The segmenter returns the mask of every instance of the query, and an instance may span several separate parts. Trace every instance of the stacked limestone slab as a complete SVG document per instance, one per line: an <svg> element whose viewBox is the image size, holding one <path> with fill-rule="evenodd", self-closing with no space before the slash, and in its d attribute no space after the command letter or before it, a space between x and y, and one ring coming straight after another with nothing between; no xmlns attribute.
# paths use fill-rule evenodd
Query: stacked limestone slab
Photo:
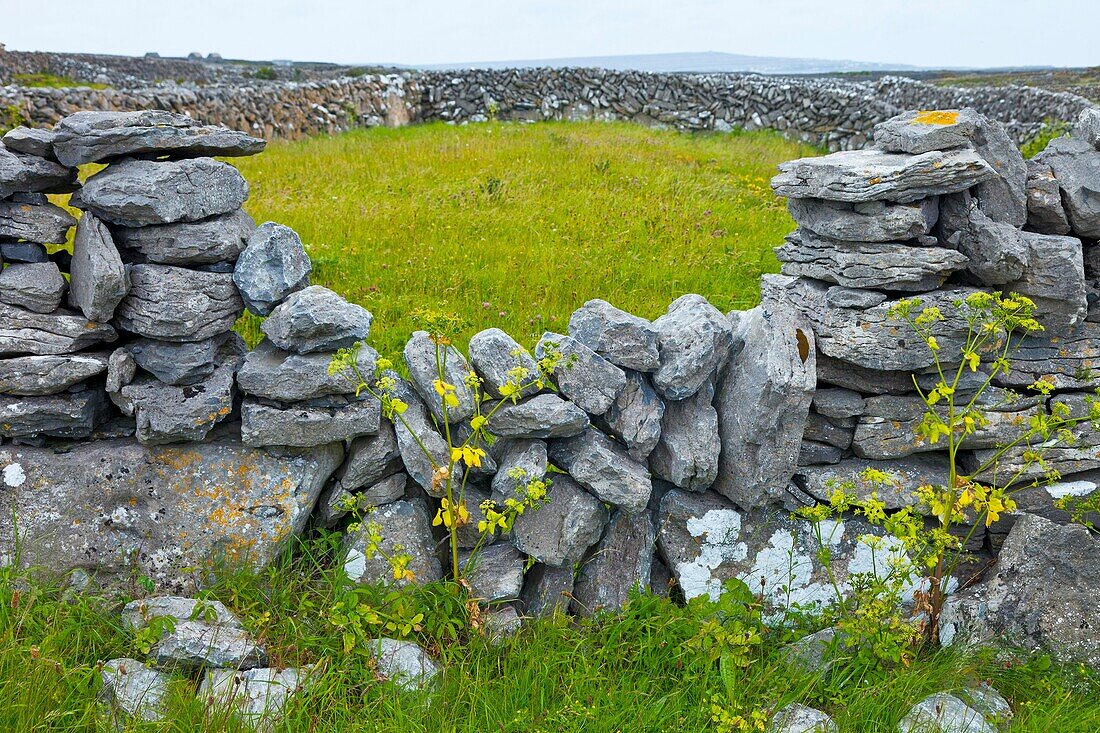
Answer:
<svg viewBox="0 0 1100 733"><path fill-rule="evenodd" d="M1084 391L1096 382L1087 372L1098 356L1094 274L1084 263L1094 256L1098 219L1086 203L1100 176L1100 154L1084 133L1098 112L1086 111L1074 136L1059 140L1027 164L1000 125L969 109L905 113L876 126L874 148L784 163L771 185L784 197L799 227L777 251L784 274L765 278L764 297L786 303L813 324L818 349L817 384L802 443L796 482L811 498L825 498L828 480L853 478L866 466L880 467L899 479L899 491L886 499L895 508L912 502L910 491L926 482L941 483L947 466L942 447L923 442L915 433L925 408L912 382L914 376L926 391L936 384L931 353L906 324L886 318L890 307L902 297L919 297L924 306L940 306L948 317L934 332L944 354L958 354L968 329L951 302L978 289L1020 293L1035 300L1045 332L1027 340L1012 371L999 377L983 399L991 422L965 442L967 465L979 466L997 445L1006 444L1027 430L1030 415L1049 409L1050 400L1032 396L1006 403L1005 389L1023 390L1040 376L1053 376L1060 390L1056 398L1084 410ZM1084 425L1076 449L1055 449L1049 457L1054 467L1068 476L1100 467L1096 435ZM1023 457L1012 452L996 472L1001 482L1009 479ZM985 377L976 373L973 385L961 384L962 398Z"/></svg>

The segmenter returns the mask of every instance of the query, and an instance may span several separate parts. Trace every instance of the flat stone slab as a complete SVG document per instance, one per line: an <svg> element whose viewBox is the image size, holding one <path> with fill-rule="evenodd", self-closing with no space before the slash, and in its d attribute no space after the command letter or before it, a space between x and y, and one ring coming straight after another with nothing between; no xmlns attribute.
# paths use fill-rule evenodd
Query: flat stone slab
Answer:
<svg viewBox="0 0 1100 733"><path fill-rule="evenodd" d="M97 426L107 418L109 405L106 393L99 387L90 387L78 391L38 396L0 396L0 435L7 437L32 437L46 436L62 438L85 438L90 436Z"/></svg>
<svg viewBox="0 0 1100 733"><path fill-rule="evenodd" d="M77 186L76 170L38 156L14 151L0 145L0 199L6 198L17 192L36 193L34 192L57 193L73 191Z"/></svg>
<svg viewBox="0 0 1100 733"><path fill-rule="evenodd" d="M52 314L59 306L68 284L54 262L26 264L9 264L0 274L0 302L22 307L37 313Z"/></svg>
<svg viewBox="0 0 1100 733"><path fill-rule="evenodd" d="M55 160L52 145L56 134L53 130L44 128L32 128L20 126L7 131L0 139L4 147L10 150L50 160Z"/></svg>
<svg viewBox="0 0 1100 733"><path fill-rule="evenodd" d="M231 709L236 717L247 725L259 730L268 729L280 721L288 701L308 684L310 668L294 668L276 669L264 667L238 671L231 669L211 669L207 671L196 695L210 705Z"/></svg>
<svg viewBox="0 0 1100 733"><path fill-rule="evenodd" d="M899 205L877 202L855 205L817 199L790 199L787 204L791 215L800 226L824 237L855 242L890 242L910 240L930 233L938 218L938 199L930 198L913 205Z"/></svg>
<svg viewBox="0 0 1100 733"><path fill-rule="evenodd" d="M569 323L569 335L619 367L643 372L654 371L659 367L657 331L649 321L625 312L602 300L595 299L588 301L571 316Z"/></svg>
<svg viewBox="0 0 1100 733"><path fill-rule="evenodd" d="M37 314L18 307L0 303L0 356L21 355L57 355L75 352L96 344L114 342L117 338L117 333L111 326L90 321L84 317L63 309L50 314Z"/></svg>
<svg viewBox="0 0 1100 733"><path fill-rule="evenodd" d="M286 402L296 402L331 395L354 394L359 386L358 379L351 369L333 374L328 373L333 353L298 354L281 350L265 339L255 349L248 353L237 377L240 388L245 394ZM377 352L365 345L358 350L357 366L362 377L368 385L373 383L376 370Z"/></svg>
<svg viewBox="0 0 1100 733"><path fill-rule="evenodd" d="M256 229L255 221L241 209L233 212L198 221L140 227L113 227L115 243L125 254L129 262L149 262L161 264L190 266L204 264L223 263L235 263L247 245L250 234Z"/></svg>
<svg viewBox="0 0 1100 733"><path fill-rule="evenodd" d="M287 446L310 447L376 433L379 429L381 410L379 401L368 395L358 401L352 400L333 401L332 405L318 405L302 404L279 407L246 399L241 408L241 440L247 446Z"/></svg>
<svg viewBox="0 0 1100 733"><path fill-rule="evenodd" d="M772 178L771 185L777 195L792 198L816 198L836 201L861 202L880 200L907 203L931 196L963 191L995 175L995 170L973 150L932 151L918 155L888 153L872 149L839 152L817 158L804 158L779 164L780 174Z"/></svg>
<svg viewBox="0 0 1100 733"><path fill-rule="evenodd" d="M549 455L554 464L565 470L580 484L602 501L621 507L632 514L644 511L652 492L652 480L647 467L629 457L626 449L594 428L590 428L578 436L552 441L549 446Z"/></svg>
<svg viewBox="0 0 1100 733"><path fill-rule="evenodd" d="M37 243L47 243L60 244L66 242L68 230L77 223L75 218L65 210L51 203L39 204L20 203L13 201L0 201L0 237Z"/></svg>
<svg viewBox="0 0 1100 733"><path fill-rule="evenodd" d="M127 159L114 163L88 178L76 199L80 206L113 224L136 227L185 221L196 221L238 210L248 197L248 186L239 172L230 165L206 158L181 161L151 161Z"/></svg>
<svg viewBox="0 0 1100 733"><path fill-rule="evenodd" d="M160 589L171 592L191 592L202 576L194 571L221 557L263 566L280 551L288 538L303 531L319 493L344 456L339 444L305 451L270 452L243 447L235 436L222 432L200 444L148 447L128 438L74 444L58 449L5 446L0 451L3 515L0 519L0 554L13 555L16 529L11 518L17 515L22 563L29 567L42 567L58 573L77 572L77 579L94 576L97 584L126 594L133 576L151 577Z"/></svg>
<svg viewBox="0 0 1100 733"><path fill-rule="evenodd" d="M862 500L868 499L873 490L889 511L917 504L916 491L924 485L946 485L948 480L948 470L946 458L941 454L923 454L910 456L900 460L879 461L856 458L847 458L834 465L798 467L793 480L802 490L819 501L828 501L837 486L851 482L852 488L848 491ZM868 469L880 470L888 477L885 485L869 485L861 478Z"/></svg>
<svg viewBox="0 0 1100 733"><path fill-rule="evenodd" d="M204 272L162 265L142 264L130 267L130 290L116 308L116 322L122 330L159 340L178 342L202 341L230 330L245 308L230 274Z"/></svg>
<svg viewBox="0 0 1100 733"><path fill-rule="evenodd" d="M19 395L46 395L60 393L85 380L105 372L107 368L108 357L106 353L76 354L13 357L0 360L0 394Z"/></svg>
<svg viewBox="0 0 1100 733"><path fill-rule="evenodd" d="M368 338L373 320L373 315L363 307L349 302L334 292L321 286L312 286L293 293L271 311L271 315L261 324L261 330L278 348L299 353L330 352L349 347Z"/></svg>
<svg viewBox="0 0 1100 733"><path fill-rule="evenodd" d="M572 437L581 433L589 426L589 417L580 407L554 394L540 394L517 403L506 402L497 407L488 422L488 429L493 435L504 438L538 439Z"/></svg>
<svg viewBox="0 0 1100 733"><path fill-rule="evenodd" d="M242 339L234 333L218 335L205 340L190 342L173 342L144 338L135 339L125 347L132 356L137 366L151 374L164 383L172 385L189 385L198 383L214 372L218 351L229 341L233 341L232 349L243 354L247 349Z"/></svg>
<svg viewBox="0 0 1100 733"><path fill-rule="evenodd" d="M186 115L160 110L143 110L134 112L84 111L67 116L58 122L52 142L53 152L64 165L75 166L126 156L169 156L174 158L212 156L247 156L262 152L266 144L264 140L222 126L204 125Z"/></svg>

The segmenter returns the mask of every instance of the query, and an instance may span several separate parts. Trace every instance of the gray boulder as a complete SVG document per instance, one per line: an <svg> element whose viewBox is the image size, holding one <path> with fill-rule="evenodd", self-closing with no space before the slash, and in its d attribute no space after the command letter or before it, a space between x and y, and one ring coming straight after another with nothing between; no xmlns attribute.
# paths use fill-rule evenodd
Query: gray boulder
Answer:
<svg viewBox="0 0 1100 733"><path fill-rule="evenodd" d="M308 681L308 670L296 668L275 669L271 668L255 668L242 671L230 669L213 669L207 670L197 692L198 698L216 709L230 709L237 718L255 729L268 729L279 722L288 701L303 688Z"/></svg>
<svg viewBox="0 0 1100 733"><path fill-rule="evenodd" d="M846 418L840 419L823 417L812 409L808 416L802 439L834 446L842 450L847 450L851 446L856 422L856 418Z"/></svg>
<svg viewBox="0 0 1100 733"><path fill-rule="evenodd" d="M626 376L623 370L606 360L591 349L570 336L547 332L542 337L536 347L536 355L541 359L555 352L560 353L562 357L553 371L553 379L562 394L591 416L600 415L607 411L626 384Z"/></svg>
<svg viewBox="0 0 1100 733"><path fill-rule="evenodd" d="M210 667L217 668L248 669L265 664L267 658L263 646L252 641L240 626L225 626L215 623L208 623L203 620L176 619L173 628L164 630L159 640L153 644L149 654L153 662L158 667L193 671Z"/></svg>
<svg viewBox="0 0 1100 733"><path fill-rule="evenodd" d="M23 126L18 126L6 132L0 139L4 147L9 150L51 160L56 160L53 151L53 143L56 133L52 130L44 128L30 128Z"/></svg>
<svg viewBox="0 0 1100 733"><path fill-rule="evenodd" d="M888 204L883 201L856 205L839 202L814 199L789 199L788 204L789 211L799 226L826 238L851 242L892 242L909 240L930 233L938 218L938 200L932 197L913 204Z"/></svg>
<svg viewBox="0 0 1100 733"><path fill-rule="evenodd" d="M619 394L606 413L595 420L603 430L625 443L632 458L643 463L653 451L661 437L662 419L666 409L664 403L650 384L646 374L628 370L626 386Z"/></svg>
<svg viewBox="0 0 1100 733"><path fill-rule="evenodd" d="M333 374L328 373L332 354L323 353L297 354L279 349L265 339L246 356L237 377L238 385L245 394L285 402L296 402L330 395L355 394L360 380L351 369ZM359 373L369 386L374 382L378 353L368 346L362 345L358 351L357 366Z"/></svg>
<svg viewBox="0 0 1100 733"><path fill-rule="evenodd" d="M1062 333L1039 333L1024 338L1013 356L1009 368L995 378L996 384L1017 388L1027 387L1041 377L1049 378L1059 390L1074 389L1093 389L1091 372L1100 366L1100 324L1087 322Z"/></svg>
<svg viewBox="0 0 1100 733"><path fill-rule="evenodd" d="M265 148L265 141L221 126L203 125L186 115L162 110L142 110L127 112L101 111L81 111L63 118L56 125L52 143L53 152L64 165L73 166L108 160L122 156L170 156L174 158L212 156L237 156L257 154Z"/></svg>
<svg viewBox="0 0 1100 733"><path fill-rule="evenodd" d="M666 313L654 321L658 336L660 364L652 379L655 390L667 400L682 400L696 393L711 377L719 372L726 363L732 343L732 330L729 320L700 295L688 294L677 299L668 308Z"/></svg>
<svg viewBox="0 0 1100 733"><path fill-rule="evenodd" d="M534 511L526 511L516 519L512 533L513 543L520 551L549 567L570 567L581 560L586 550L600 539L609 514L602 504L568 476L555 476L544 503Z"/></svg>
<svg viewBox="0 0 1100 733"><path fill-rule="evenodd" d="M994 169L973 150L931 151L918 155L890 153L872 149L839 152L820 157L798 159L779 164L780 173L772 179L771 186L777 195L792 198L817 198L837 201L860 202L879 200L907 203L933 196L965 190L995 175Z"/></svg>
<svg viewBox="0 0 1100 733"><path fill-rule="evenodd" d="M837 284L849 288L880 288L910 292L922 292L937 288L952 274L966 268L969 260L966 255L952 249L940 247L924 247L898 243L866 243L831 240L803 230L787 236L786 242L775 250L777 259L782 263L782 273L786 275L811 278Z"/></svg>
<svg viewBox="0 0 1100 733"><path fill-rule="evenodd" d="M411 478L429 494L438 498L444 495L446 487L432 483L436 466L446 468L450 463L449 447L435 425L427 408L410 384L391 373L386 375L393 377L397 385L394 396L404 401L409 406L393 423L397 443L401 458ZM461 481L461 468L457 466L453 481Z"/></svg>
<svg viewBox="0 0 1100 733"><path fill-rule="evenodd" d="M815 390L812 402L813 409L819 414L829 418L842 419L859 416L863 414L866 408L865 398L858 392L850 389L820 387Z"/></svg>
<svg viewBox="0 0 1100 733"><path fill-rule="evenodd" d="M66 288L66 282L56 264L51 262L31 264L10 264L0 274L0 302L25 308L36 313L51 313L58 309Z"/></svg>
<svg viewBox="0 0 1100 733"><path fill-rule="evenodd" d="M89 353L65 355L14 357L0 360L0 394L19 395L46 395L59 393L106 371L108 359L106 353Z"/></svg>
<svg viewBox="0 0 1100 733"><path fill-rule="evenodd" d="M70 267L70 304L81 311L90 321L109 322L114 315L116 309L130 289L130 278L106 226L92 214L86 213L78 224L73 243L73 257Z"/></svg>
<svg viewBox="0 0 1100 733"><path fill-rule="evenodd" d="M469 342L469 361L474 370L484 382L483 389L494 398L503 397L499 389L510 381L516 386L524 387L517 395L522 398L536 394L539 390L534 382L540 378L538 366L534 358L522 346L499 328L488 328L474 335ZM526 372L525 376L518 376L518 369Z"/></svg>
<svg viewBox="0 0 1100 733"><path fill-rule="evenodd" d="M574 586L574 571L572 566L556 567L537 562L526 574L525 583L521 599L521 604L526 616L538 618L550 617L557 613L568 613Z"/></svg>
<svg viewBox="0 0 1100 733"><path fill-rule="evenodd" d="M427 509L422 501L399 500L380 507L363 518L359 528L350 528L345 539L344 571L352 581L358 583L407 585L411 583L424 584L442 579L442 571L436 552ZM393 567L388 559L397 555L408 555L407 569L413 576L396 578ZM373 528L382 538L376 553L369 545Z"/></svg>
<svg viewBox="0 0 1100 733"><path fill-rule="evenodd" d="M206 158L181 161L154 161L126 159L113 164L88 178L79 194L80 206L113 224L136 227L185 221L195 221L238 210L248 197L248 186L239 172L230 165Z"/></svg>
<svg viewBox="0 0 1100 733"><path fill-rule="evenodd" d="M64 244L67 239L68 230L78 222L65 210L50 203L32 204L0 200L0 238L39 243Z"/></svg>
<svg viewBox="0 0 1100 733"><path fill-rule="evenodd" d="M4 146L0 146L0 199L4 199L18 192L31 192L60 193L74 190L78 187L75 168L66 167L41 157L11 150Z"/></svg>
<svg viewBox="0 0 1100 733"><path fill-rule="evenodd" d="M312 286L292 294L272 310L271 315L261 324L261 330L279 348L297 353L332 352L368 338L373 317L370 312L358 305L350 303L332 291L320 286Z"/></svg>
<svg viewBox="0 0 1100 733"><path fill-rule="evenodd" d="M602 611L617 612L626 604L631 591L637 588L645 591L649 586L655 539L653 520L649 512L633 516L618 510L611 518L601 540L593 549L589 557L581 566L576 579L573 597L573 607L579 615L592 615Z"/></svg>
<svg viewBox="0 0 1100 733"><path fill-rule="evenodd" d="M745 508L762 506L772 500L781 498L797 466L802 437L816 384L816 368L814 332L809 321L781 301L765 298L764 303L743 316L737 324L736 342L741 345L717 387L716 400L721 450L714 489Z"/></svg>
<svg viewBox="0 0 1100 733"><path fill-rule="evenodd" d="M130 352L125 348L120 347L111 352L108 360L107 373L105 383L105 388L112 400L123 410L132 412L132 405L120 397L122 388L132 383L137 374L138 366Z"/></svg>
<svg viewBox="0 0 1100 733"><path fill-rule="evenodd" d="M873 132L876 147L889 152L916 154L969 147L983 125L984 119L977 111L971 108L964 109L907 111L875 125Z"/></svg>
<svg viewBox="0 0 1100 733"><path fill-rule="evenodd" d="M940 237L948 245L956 249L969 259L967 270L981 283L987 285L1003 285L1021 277L1030 263L1030 252L1017 227L1007 223L994 221L981 210L977 199L964 192L943 198L940 226Z"/></svg>
<svg viewBox="0 0 1100 733"><path fill-rule="evenodd" d="M346 459L337 475L337 481L342 488L349 491L355 491L375 484L384 478L402 471L404 467L398 445L393 423L388 419L382 419L377 434L358 437L350 445Z"/></svg>
<svg viewBox="0 0 1100 733"><path fill-rule="evenodd" d="M240 210L198 221L140 227L115 227L113 231L115 243L124 254L129 262L150 262L159 264L189 266L227 262L235 263L247 246L251 235L256 229L256 224L248 214Z"/></svg>
<svg viewBox="0 0 1100 733"><path fill-rule="evenodd" d="M238 617L221 602L216 600L200 600L183 596L164 595L144 598L128 602L123 608L120 615L124 627L131 631L141 629L157 618L171 618L178 621L199 620L209 624L240 629L245 629Z"/></svg>
<svg viewBox="0 0 1100 733"><path fill-rule="evenodd" d="M0 451L0 475L5 483L4 515L0 520L0 552L14 557L17 530L22 552L18 556L21 564L93 579L104 588L131 593L133 577L148 576L164 591L181 592L193 591L205 570L221 558L262 567L280 552L289 538L305 530L309 513L324 485L343 459L341 445L276 454L244 447L237 438L220 431L206 441L185 446L144 446L129 438L70 444L61 449L4 446Z"/></svg>
<svg viewBox="0 0 1100 733"><path fill-rule="evenodd" d="M898 733L997 733L997 728L989 722L981 712L970 707L962 700L953 695L945 693L936 693L925 698L911 708L898 725Z"/></svg>
<svg viewBox="0 0 1100 733"><path fill-rule="evenodd" d="M230 341L232 350L244 354L247 349L241 337L234 333L225 333L201 341L187 342L173 342L144 338L136 339L124 348L129 351L137 365L166 384L182 386L196 384L213 373L218 352Z"/></svg>
<svg viewBox="0 0 1100 733"><path fill-rule="evenodd" d="M1046 234L1063 235L1069 234L1071 229L1062 200L1058 183L1050 166L1040 160L1028 160L1027 199L1027 207L1028 213L1027 226L1035 231Z"/></svg>
<svg viewBox="0 0 1100 733"><path fill-rule="evenodd" d="M79 390L41 396L16 396L0 395L0 436L31 438L41 436L65 438L87 438L108 417L109 407L107 396L102 388L86 387Z"/></svg>
<svg viewBox="0 0 1100 733"><path fill-rule="evenodd" d="M1030 265L1018 280L1006 286L1005 290L1027 296L1036 303L1036 317L1045 329L1055 334L1060 334L1085 321L1088 311L1081 240L1074 237L1047 235L1029 232L1021 232L1021 239L1030 254Z"/></svg>
<svg viewBox="0 0 1100 733"><path fill-rule="evenodd" d="M540 440L515 439L506 441L506 445L501 449L498 469L491 482L491 494L493 499L502 504L506 498L515 496L520 488L530 482L544 480L548 466L548 456L546 444Z"/></svg>
<svg viewBox="0 0 1100 733"><path fill-rule="evenodd" d="M701 491L712 485L717 477L721 447L718 413L712 404L715 389L708 384L692 397L666 404L661 423L659 441L649 458L649 468L654 475L671 483L679 488Z"/></svg>
<svg viewBox="0 0 1100 733"><path fill-rule="evenodd" d="M248 398L241 405L241 440L247 446L284 446L309 447L353 439L357 437L376 433L380 427L381 407L379 400L364 392L358 399L337 396L283 406L267 404Z"/></svg>
<svg viewBox="0 0 1100 733"><path fill-rule="evenodd" d="M477 393L466 384L471 371L470 365L458 350L449 344L437 344L428 332L419 330L414 332L404 347L404 358L410 372L410 382L439 424L464 422L473 416L477 407ZM457 405L445 408L444 397L437 392L434 383L440 379L441 372L443 381L453 386Z"/></svg>
<svg viewBox="0 0 1100 733"><path fill-rule="evenodd" d="M595 299L588 301L572 315L569 324L569 335L612 363L622 368L642 372L655 371L659 364L656 330L650 322L621 310L602 300Z"/></svg>
<svg viewBox="0 0 1100 733"><path fill-rule="evenodd" d="M1089 107L1082 110L1075 122L1072 133L1073 137L1083 140L1091 145L1100 149L1100 109L1093 107Z"/></svg>
<svg viewBox="0 0 1100 733"><path fill-rule="evenodd" d="M815 675L826 671L835 663L838 650L843 649L845 636L835 628L829 627L804 636L784 646L781 652L783 662L790 668L807 675Z"/></svg>
<svg viewBox="0 0 1100 733"><path fill-rule="evenodd" d="M372 652L377 670L382 677L394 683L403 691L412 691L428 687L440 671L438 666L428 653L412 642L383 638L372 642Z"/></svg>
<svg viewBox="0 0 1100 733"><path fill-rule="evenodd" d="M250 232L247 241L247 245L237 258L233 273L233 279L248 309L256 315L266 316L290 294L308 286L312 264L297 233L288 227L272 222L266 222Z"/></svg>
<svg viewBox="0 0 1100 733"><path fill-rule="evenodd" d="M820 501L828 501L836 487L849 484L846 491L862 500L868 499L873 490L889 511L913 505L917 502L916 491L924 485L942 486L948 484L948 465L943 453L930 453L883 461L877 461L858 458L847 458L834 465L798 467L794 477L795 484L807 494ZM884 472L888 478L884 485L870 485L861 478L868 469Z"/></svg>
<svg viewBox="0 0 1100 733"><path fill-rule="evenodd" d="M768 728L768 733L839 733L839 729L835 722L826 714L816 709L797 703L791 703L778 710L773 716Z"/></svg>
<svg viewBox="0 0 1100 733"><path fill-rule="evenodd" d="M602 501L621 507L630 513L638 513L644 510L652 493L652 484L649 472L645 466L631 459L625 449L598 431L590 428L579 436L554 441L549 444L549 456L552 462L563 469L579 483Z"/></svg>
<svg viewBox="0 0 1100 733"><path fill-rule="evenodd" d="M110 710L109 716L117 726L121 726L131 717L147 721L160 721L165 715L170 676L147 666L138 660L127 658L117 658L105 662L100 669L101 687L98 697Z"/></svg>
<svg viewBox="0 0 1100 733"><path fill-rule="evenodd" d="M470 590L473 597L484 603L494 603L518 599L523 585L525 558L514 546L508 543L499 543L483 548L472 556L466 552L460 558L460 568L470 586Z"/></svg>
<svg viewBox="0 0 1100 733"><path fill-rule="evenodd" d="M539 394L517 403L506 402L497 407L488 421L487 428L491 434L504 438L537 439L570 437L581 433L589 426L589 417L580 407L554 394Z"/></svg>
<svg viewBox="0 0 1100 733"><path fill-rule="evenodd" d="M61 309L50 314L37 314L18 307L0 303L0 355L6 356L26 354L33 355L58 355L76 352L94 344L114 342L118 335L111 326L88 321L85 317Z"/></svg>
<svg viewBox="0 0 1100 733"><path fill-rule="evenodd" d="M206 340L231 330L243 310L243 304L230 275L225 273L210 273L162 265L140 264L130 267L130 290L115 309L115 321L121 330L161 341L190 342Z"/></svg>
<svg viewBox="0 0 1100 733"><path fill-rule="evenodd" d="M483 632L493 644L502 644L509 638L515 636L522 628L523 620L513 605L501 605L489 610L484 619Z"/></svg>
<svg viewBox="0 0 1100 733"><path fill-rule="evenodd" d="M44 245L32 242L16 242L0 241L0 253L4 262L9 264L16 263L46 263L50 258Z"/></svg>
<svg viewBox="0 0 1100 733"><path fill-rule="evenodd" d="M1094 239L1100 238L1100 183L1100 151L1084 140L1073 137L1064 136L1052 140L1044 151L1035 157L1036 162L1049 166L1059 186L1061 197L1073 234L1079 237Z"/></svg>
<svg viewBox="0 0 1100 733"><path fill-rule="evenodd" d="M1081 663L1100 669L1100 644L1096 634L1100 624L1100 611L1093 598L1099 571L1094 561L1098 541L1087 529L1079 525L1061 526L1041 517L1026 514L1018 519L1004 542L993 577L948 599L940 623L940 640L943 645L980 643L1000 639L1029 650L1043 649L1065 663Z"/></svg>

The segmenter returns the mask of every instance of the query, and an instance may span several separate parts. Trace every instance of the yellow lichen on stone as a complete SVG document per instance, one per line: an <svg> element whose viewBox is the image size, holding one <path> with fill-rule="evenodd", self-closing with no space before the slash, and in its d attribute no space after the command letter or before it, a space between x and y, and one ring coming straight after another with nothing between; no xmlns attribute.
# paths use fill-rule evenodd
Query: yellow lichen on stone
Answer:
<svg viewBox="0 0 1100 733"><path fill-rule="evenodd" d="M956 124L958 120L959 114L957 111L940 110L920 110L913 120L911 124L938 125L942 126Z"/></svg>

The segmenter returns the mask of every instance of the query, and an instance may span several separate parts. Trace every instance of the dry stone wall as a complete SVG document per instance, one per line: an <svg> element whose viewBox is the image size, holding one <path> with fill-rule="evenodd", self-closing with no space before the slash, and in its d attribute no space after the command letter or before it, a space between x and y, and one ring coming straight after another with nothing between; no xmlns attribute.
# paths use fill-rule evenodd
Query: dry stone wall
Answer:
<svg viewBox="0 0 1100 733"><path fill-rule="evenodd" d="M437 120L458 123L495 118L526 121L588 119L628 120L689 130L775 129L789 137L833 150L862 148L869 142L874 126L907 109L972 108L1003 124L1018 144L1033 137L1047 120L1073 121L1091 103L1079 96L1026 87L947 88L892 76L871 83L800 77L785 78L734 74L663 74L568 68L564 69L469 70L458 72L415 72L283 82L236 79L200 84L123 85L117 89L0 87L0 110L15 111L32 126L52 125L68 114L87 109L118 111L165 109L268 137L294 137L378 125L395 125Z"/></svg>
<svg viewBox="0 0 1100 733"><path fill-rule="evenodd" d="M789 512L827 496L831 486L874 466L892 478L882 497L891 511L914 504L913 489L946 481L947 456L914 433L924 409L913 384L934 385L928 346L886 315L893 302L913 295L945 312L935 334L944 353L956 353L966 333L952 302L982 290L1017 291L1037 301L1046 331L1028 341L983 400L990 419L964 446L963 459L975 467L1050 407L1051 397L1003 398L1044 376L1055 382L1055 397L1084 414L1100 357L1097 184L1100 180L1100 111L1084 111L1074 132L1027 164L1002 125L971 109L897 115L873 128L874 147L785 163L771 185L788 200L798 228L777 251L784 273L765 277L762 304L745 312L721 313L698 294L683 295L652 323L595 299L573 314L566 333L546 333L531 353L498 328L475 334L465 351L446 344L446 380L456 386L446 411L438 390L434 343L426 332L413 333L403 352L408 376L382 370L369 342L372 314L309 280L311 264L298 234L272 221L257 226L242 209L249 188L234 167L208 157L256 154L264 140L169 111L75 113L49 129L19 128L4 135L0 155L0 405L0 549L7 557L111 588L139 572L169 591L187 591L205 582L201 569L222 558L266 562L289 537L313 526L346 529L343 568L358 583L420 583L443 577L445 539L431 523L443 496L435 465L447 463L444 420L457 432L477 408L465 377L475 373L498 399L515 370L535 371L537 359L560 352L549 390L529 389L491 415L487 427L496 437L480 465L461 466L474 527L485 503L510 497L516 474L553 480L544 505L520 517L509 535L493 537L468 573L474 593L508 616L615 609L638 585L717 597L726 579L743 579L776 614L790 604L823 604L856 573L888 571L864 537L877 531L856 515L837 523L826 568L811 529ZM1052 498L1095 495L1100 483L1100 432L1083 423L1073 445L1052 449L1046 459L1064 478L1051 488L1026 488L1017 500L1039 523L975 528L969 547L978 558L1006 551L1027 574L1001 574L952 601L950 639L1005 632L1049 648L1084 649L1080 629L1046 629L1038 640L1027 635L1027 582L1066 589L1065 603L1097 629L1096 608L1079 602L1089 535L1069 534L1053 576L1020 558L1020 544L1069 531ZM356 368L368 382L382 377L408 409L394 422L348 372L329 372L334 352L357 345ZM82 211L71 255L47 252L75 223L44 196L64 191ZM249 352L230 328L245 309L262 318L263 342ZM401 547L412 575L396 581L386 559ZM74 166L93 162L107 165L78 187ZM355 507L374 510L368 525L350 523ZM463 564L477 537L462 533ZM1025 457L1015 450L1000 468L1019 466Z"/></svg>

